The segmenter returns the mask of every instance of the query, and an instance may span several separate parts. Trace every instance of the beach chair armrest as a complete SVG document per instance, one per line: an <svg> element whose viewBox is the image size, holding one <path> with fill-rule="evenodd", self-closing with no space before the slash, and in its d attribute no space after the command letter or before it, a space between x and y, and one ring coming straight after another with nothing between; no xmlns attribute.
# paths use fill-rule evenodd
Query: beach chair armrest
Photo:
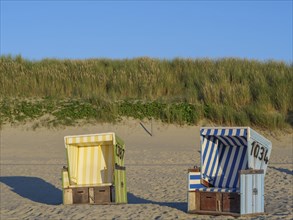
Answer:
<svg viewBox="0 0 293 220"><path fill-rule="evenodd" d="M201 179L201 184L206 187L214 187L214 185L210 183L206 180L205 179Z"/></svg>

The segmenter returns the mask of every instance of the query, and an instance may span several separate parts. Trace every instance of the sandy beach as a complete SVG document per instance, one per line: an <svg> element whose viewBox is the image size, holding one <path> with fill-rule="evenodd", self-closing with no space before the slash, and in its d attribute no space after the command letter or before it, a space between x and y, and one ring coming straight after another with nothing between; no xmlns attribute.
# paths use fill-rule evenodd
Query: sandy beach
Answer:
<svg viewBox="0 0 293 220"><path fill-rule="evenodd" d="M234 219L233 217L196 215L187 213L187 169L200 163L199 141L199 126L184 126L168 125L157 122L144 122L145 127L151 132L152 136L141 126L140 121L134 120L125 120L117 124L94 124L71 127L49 129L45 128L32 129L30 125L20 125L16 126L4 125L1 131L1 175L0 179L1 193L1 201L0 219L147 219L207 219L211 218L222 219ZM126 159L128 200L129 204L121 205L72 205L66 206L62 204L61 183L61 169L66 163L66 158L63 136L70 135L100 133L110 131L115 133L125 141L126 147ZM293 134L283 134L272 136L259 132L273 142L273 148L265 180L265 207L266 215L254 217L252 219L293 219L293 191L292 187L293 173L292 157L293 141ZM238 219L246 219L244 216Z"/></svg>

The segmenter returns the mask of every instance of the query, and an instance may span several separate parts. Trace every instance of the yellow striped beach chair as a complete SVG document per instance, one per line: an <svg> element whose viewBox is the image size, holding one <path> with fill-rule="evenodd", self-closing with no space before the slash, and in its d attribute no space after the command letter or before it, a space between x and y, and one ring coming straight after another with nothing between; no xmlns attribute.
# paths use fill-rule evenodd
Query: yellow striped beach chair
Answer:
<svg viewBox="0 0 293 220"><path fill-rule="evenodd" d="M98 134L79 135L71 136L65 136L64 138L67 160L67 167L63 167L62 174L63 204L79 204L83 203L96 204L127 203L126 176L126 170L124 165L125 145L123 141L114 133L102 133Z"/></svg>

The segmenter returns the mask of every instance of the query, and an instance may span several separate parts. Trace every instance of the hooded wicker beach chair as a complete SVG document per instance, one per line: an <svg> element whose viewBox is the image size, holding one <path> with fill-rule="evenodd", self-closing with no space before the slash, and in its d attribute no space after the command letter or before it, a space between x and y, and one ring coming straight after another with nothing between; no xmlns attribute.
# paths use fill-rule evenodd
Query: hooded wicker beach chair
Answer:
<svg viewBox="0 0 293 220"><path fill-rule="evenodd" d="M264 213L264 178L271 152L272 146L271 142L249 127L217 127L213 128L200 128L201 146L201 156L200 167L188 170L188 213L220 215L232 215L236 216L245 215L256 215Z"/></svg>
<svg viewBox="0 0 293 220"><path fill-rule="evenodd" d="M80 135L71 136L67 136L64 138L67 160L67 167L63 167L62 174L63 202L65 204L80 204L84 203L95 204L127 203L126 176L126 170L124 165L125 145L123 141L118 136L113 133L102 133L98 134Z"/></svg>

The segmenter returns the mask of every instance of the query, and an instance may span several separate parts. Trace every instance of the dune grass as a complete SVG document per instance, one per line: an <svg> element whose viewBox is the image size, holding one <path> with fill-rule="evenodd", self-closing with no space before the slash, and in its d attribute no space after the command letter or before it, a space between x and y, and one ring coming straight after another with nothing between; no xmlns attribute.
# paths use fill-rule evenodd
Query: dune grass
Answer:
<svg viewBox="0 0 293 220"><path fill-rule="evenodd" d="M185 59L163 60L143 58L119 60L99 59L77 60L66 60L46 59L39 61L26 60L21 57L1 56L0 61L0 78L1 82L0 93L0 110L2 123L27 120L41 117L47 114L54 116L50 123L71 124L80 119L103 121L115 121L124 116L138 118L155 118L169 123L188 124L196 124L203 119L207 119L218 124L247 126L252 125L267 128L281 128L292 127L293 97L293 65L274 61L261 62L253 60L233 59L234 58L216 60L202 59Z"/></svg>

